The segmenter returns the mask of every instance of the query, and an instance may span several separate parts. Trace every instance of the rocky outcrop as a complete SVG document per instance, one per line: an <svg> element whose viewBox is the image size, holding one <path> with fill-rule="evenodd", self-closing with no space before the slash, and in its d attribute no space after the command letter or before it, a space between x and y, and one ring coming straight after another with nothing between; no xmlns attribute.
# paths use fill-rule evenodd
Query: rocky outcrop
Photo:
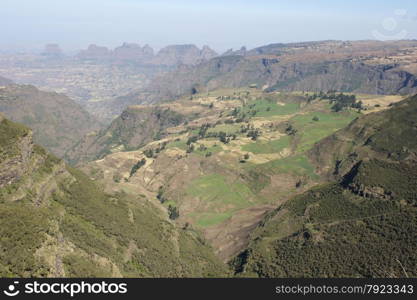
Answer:
<svg viewBox="0 0 417 300"><path fill-rule="evenodd" d="M144 63L150 60L154 56L154 52L152 48L148 45L141 47L140 45L133 43L123 43L123 45L117 48L113 51L112 58L117 61L134 61L140 63Z"/></svg>
<svg viewBox="0 0 417 300"><path fill-rule="evenodd" d="M33 148L32 133L28 130L23 129L20 135L7 136L8 143L14 143L14 149L8 153L4 151L5 145L0 146L0 152L5 152L6 154L2 153L0 163L0 188L1 188L7 185L10 185L18 181L28 170L29 166L29 162L32 156ZM2 134L3 136L5 129L14 125L12 124L0 115L0 123Z"/></svg>
<svg viewBox="0 0 417 300"><path fill-rule="evenodd" d="M101 158L111 152L136 149L157 138L163 138L165 128L176 126L186 120L185 116L164 106L130 106L105 129L95 134L88 135L83 139L73 148L66 153L66 159L72 163L76 163Z"/></svg>
<svg viewBox="0 0 417 300"><path fill-rule="evenodd" d="M111 57L111 52L108 48L95 45L96 44L92 44L90 45L89 45L88 49L80 51L80 52L77 56L78 59L85 60L99 60L97 61L105 60L109 60Z"/></svg>
<svg viewBox="0 0 417 300"><path fill-rule="evenodd" d="M172 45L165 47L160 50L152 61L153 64L167 65L168 66L184 64L187 65L194 65L206 60L208 60L216 56L218 54L207 46L204 46L202 50L194 45L190 44L185 45Z"/></svg>
<svg viewBox="0 0 417 300"><path fill-rule="evenodd" d="M132 62L139 64L168 66L170 67L182 64L190 65L194 65L217 56L217 53L206 45L201 49L192 44L188 45L172 45L162 48L156 55L153 49L148 45L141 46L134 43L124 43L113 50L109 50L108 48L94 45L90 45L87 50L82 50L77 56L78 59L83 60L90 60L100 62L113 62L117 63Z"/></svg>

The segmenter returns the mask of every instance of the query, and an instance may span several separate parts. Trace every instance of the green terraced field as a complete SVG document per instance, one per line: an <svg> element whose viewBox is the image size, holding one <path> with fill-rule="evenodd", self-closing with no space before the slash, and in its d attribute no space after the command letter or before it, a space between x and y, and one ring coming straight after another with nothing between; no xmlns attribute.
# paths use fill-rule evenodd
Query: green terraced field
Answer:
<svg viewBox="0 0 417 300"><path fill-rule="evenodd" d="M255 197L250 189L246 185L241 182L228 182L226 178L219 174L209 174L196 179L187 187L187 194L200 199L209 209L206 208L204 213L195 212L194 215L199 225L204 227L220 223L229 217L233 211L247 207L251 204L251 200Z"/></svg>
<svg viewBox="0 0 417 300"><path fill-rule="evenodd" d="M242 112L247 114L254 110L256 111L256 117L269 117L279 115L289 115L294 113L299 110L299 105L296 103L289 103L282 105L276 103L276 102L265 100L257 100L257 101L249 103L250 104L242 108Z"/></svg>
<svg viewBox="0 0 417 300"><path fill-rule="evenodd" d="M297 155L291 156L286 158L275 160L256 166L257 171L264 171L270 173L288 173L300 176L306 175L313 179L318 178L318 175L314 173L314 168L308 160L305 155Z"/></svg>
<svg viewBox="0 0 417 300"><path fill-rule="evenodd" d="M354 112L336 113L309 112L311 113L294 116L290 121L297 130L297 133L300 138L297 143L297 152L302 153L310 149L315 143L349 124L353 120L360 114ZM318 118L318 122L313 120L314 116Z"/></svg>
<svg viewBox="0 0 417 300"><path fill-rule="evenodd" d="M195 149L194 153L204 156L207 156L208 154L209 153L214 154L219 152L223 150L222 146L220 145L214 145L203 150L200 149L198 145L197 145Z"/></svg>
<svg viewBox="0 0 417 300"><path fill-rule="evenodd" d="M253 152L251 153L257 154L261 154L276 153L282 151L282 150L290 145L291 137L287 136L284 136L280 138L279 139L267 142L258 141L253 143L247 144L241 147L242 151Z"/></svg>
<svg viewBox="0 0 417 300"><path fill-rule="evenodd" d="M210 133L213 132L224 132L227 134L232 134L237 133L241 130L240 129L241 126L237 124L221 124L214 127L215 128L210 128L206 131ZM198 131L197 132L198 134Z"/></svg>

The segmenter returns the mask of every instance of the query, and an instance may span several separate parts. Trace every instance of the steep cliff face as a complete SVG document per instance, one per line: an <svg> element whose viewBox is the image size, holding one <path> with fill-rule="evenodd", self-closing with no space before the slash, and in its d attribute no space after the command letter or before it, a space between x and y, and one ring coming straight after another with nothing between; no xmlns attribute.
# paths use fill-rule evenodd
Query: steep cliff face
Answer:
<svg viewBox="0 0 417 300"><path fill-rule="evenodd" d="M107 154L118 151L134 150L157 138L162 138L164 134L164 129L178 125L187 119L180 113L163 106L133 106L128 108L105 129L96 134L91 134L87 136L66 153L66 158L71 162L75 163L100 158Z"/></svg>
<svg viewBox="0 0 417 300"><path fill-rule="evenodd" d="M316 91L325 91L334 90L348 92L353 92L375 94L408 94L417 92L417 80L415 76L405 71L398 70L395 65L386 65L372 66L361 63L356 63L348 61L342 61L340 62L327 62L316 64L295 64L288 66L284 69L278 68L272 71L278 79L276 83L272 84L269 90L282 90L291 91L295 90Z"/></svg>
<svg viewBox="0 0 417 300"><path fill-rule="evenodd" d="M254 84L269 91L327 91L334 90L346 92L377 94L411 94L417 92L417 79L415 75L399 69L397 65L370 65L359 62L354 62L349 60L312 62L295 62L281 61L279 57L246 57L239 55L228 55L214 58L195 66L182 66L173 71L157 77L146 87L114 100L114 105L110 108L117 112L124 105L130 105L174 100L180 96L198 92L215 90L221 88L232 88L245 87Z"/></svg>
<svg viewBox="0 0 417 300"><path fill-rule="evenodd" d="M143 47L137 44L131 43L123 43L123 45L119 47L115 48L114 52L113 53L113 59L117 60L118 61L132 61L142 63L148 61L154 56L154 52L152 48L147 45Z"/></svg>
<svg viewBox="0 0 417 300"><path fill-rule="evenodd" d="M1 159L0 178L0 188L6 186L4 185L12 184L18 180L27 170L28 160L33 150L32 137L28 129L23 126L16 125L6 119L0 114L0 143L2 150L0 155Z"/></svg>
<svg viewBox="0 0 417 300"><path fill-rule="evenodd" d="M188 65L194 65L198 63L212 58L218 54L207 46L204 46L201 50L194 45L190 44L185 45L172 45L165 47L160 50L152 61L152 63L157 64L166 65L170 66L183 64Z"/></svg>
<svg viewBox="0 0 417 300"><path fill-rule="evenodd" d="M124 107L129 105L144 104L149 104L174 100L183 95L189 95L200 92L207 91L207 84L211 90L217 87L230 87L239 86L241 82L235 84L226 78L230 74L235 74L235 70L239 67L244 58L237 56L229 56L225 57L216 57L205 63L202 63L197 66L181 65L174 72L169 72L154 79L148 86L143 89L134 91L124 96L119 97L107 104L110 110L120 114ZM246 77L245 83L251 82L250 78ZM252 69L248 69L249 73L255 71ZM249 76L257 76L253 74ZM239 77L243 78L243 75Z"/></svg>
<svg viewBox="0 0 417 300"><path fill-rule="evenodd" d="M16 201L22 199L31 200L34 204L39 205L42 201L51 196L53 186L56 186L54 180L58 178L58 175L64 173L65 166L63 162L53 156L48 154L40 147L34 144L32 138L32 132L26 127L17 123L12 122L0 115L0 201Z"/></svg>
<svg viewBox="0 0 417 300"><path fill-rule="evenodd" d="M43 92L32 86L26 85L10 85L0 90L0 111L7 117L16 122L20 122L34 129L34 138L35 142L40 144L59 157L63 157L64 153L78 141L83 136L89 132L98 128L99 124L80 106L64 95L50 92Z"/></svg>
<svg viewBox="0 0 417 300"><path fill-rule="evenodd" d="M227 276L227 268L214 255L211 249L203 244L197 233L184 229L179 229L169 220L165 211L147 199L144 195L131 197L123 193L107 194L103 192L103 187L91 181L89 177L78 170L69 167L63 162L33 143L30 130L22 125L14 123L0 116L0 244L2 248L0 255L0 276L5 277L181 277Z"/></svg>

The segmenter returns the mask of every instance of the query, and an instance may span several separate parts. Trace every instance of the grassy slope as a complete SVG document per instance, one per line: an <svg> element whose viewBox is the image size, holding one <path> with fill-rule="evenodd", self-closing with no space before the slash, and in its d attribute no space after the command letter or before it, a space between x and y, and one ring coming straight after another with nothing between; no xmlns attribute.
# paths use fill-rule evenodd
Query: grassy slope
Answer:
<svg viewBox="0 0 417 300"><path fill-rule="evenodd" d="M41 165L30 164L33 168L14 184L13 190L7 185L0 189L0 275L20 277L38 276L103 277L114 276L179 277L226 276L227 272L226 268L214 255L212 251L196 233L191 230L179 229L167 219L165 215L144 199L133 198L124 194L106 195L101 188L80 171L67 167L63 170L65 177L53 179L58 187L41 199L39 207L34 205L30 191L44 190L44 179L62 162L50 155L37 145L29 161L42 161ZM0 152L19 156L21 149L16 148L16 141L29 133L29 129L3 119L0 125ZM24 191L19 200L11 202L18 191ZM3 155L0 164L5 160Z"/></svg>
<svg viewBox="0 0 417 300"><path fill-rule="evenodd" d="M357 162L341 181L316 187L303 194L292 199L280 207L264 221L253 235L253 239L248 249L240 254L234 261L235 270L241 276L286 277L415 277L417 268L416 244L417 238L417 177L415 155L417 151L417 145L411 136L416 136L415 120L417 103L417 98L413 97L397 104L390 110L365 116L355 121L338 134L351 137L357 135L355 140L348 139L346 143L354 143ZM350 152L344 152L345 159L350 156ZM370 147L374 152L362 150ZM320 143L317 147L325 145L330 143ZM341 146L329 144L337 148ZM332 151L331 147L325 151Z"/></svg>

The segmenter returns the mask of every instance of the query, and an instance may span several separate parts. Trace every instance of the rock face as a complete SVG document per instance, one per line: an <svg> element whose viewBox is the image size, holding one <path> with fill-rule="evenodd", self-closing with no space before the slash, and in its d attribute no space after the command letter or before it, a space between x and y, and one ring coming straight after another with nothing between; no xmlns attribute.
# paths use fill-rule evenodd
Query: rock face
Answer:
<svg viewBox="0 0 417 300"><path fill-rule="evenodd" d="M0 122L2 130L0 139L2 145L13 144L13 147L10 147L8 153L2 153L1 157L2 159L0 166L0 188L1 188L9 184L13 184L27 171L28 163L28 158L30 157L33 150L32 134L28 129L23 126L16 125L9 121L0 114ZM11 129L6 136L6 128Z"/></svg>
<svg viewBox="0 0 417 300"><path fill-rule="evenodd" d="M136 149L157 138L162 138L163 130L169 127L176 126L185 121L186 117L179 113L163 106L133 106L128 108L105 129L94 135L88 135L79 143L66 154L67 160L73 163L76 163L95 159L99 159L108 154L115 151L132 150Z"/></svg>
<svg viewBox="0 0 417 300"><path fill-rule="evenodd" d="M103 60L107 60L111 58L111 52L108 48L95 45L96 44L90 44L87 50L82 50L77 56L79 59L84 60L96 60L100 61Z"/></svg>
<svg viewBox="0 0 417 300"><path fill-rule="evenodd" d="M344 61L312 63L282 62L277 58L250 58L239 55L228 55L214 58L206 62L193 66L182 66L173 71L156 78L145 88L121 97L117 100L129 105L173 100L182 95L191 94L194 87L199 86L206 87L210 90L225 88L232 88L245 87L252 84L262 87L268 87L266 91L326 91L335 90L345 92L377 94L411 94L417 92L417 77L409 72L398 69L396 65L369 65L358 62Z"/></svg>
<svg viewBox="0 0 417 300"><path fill-rule="evenodd" d="M210 46L204 45L201 50L200 53L200 55L201 59L205 60L209 60L214 57L218 56L218 53L209 47Z"/></svg>
<svg viewBox="0 0 417 300"><path fill-rule="evenodd" d="M116 48L115 49L112 56L114 60L121 61L134 61L143 63L150 60L154 55L153 49L147 45L146 44L143 48L138 45L139 44L129 43L125 43L121 46Z"/></svg>
<svg viewBox="0 0 417 300"><path fill-rule="evenodd" d="M58 156L63 157L68 148L72 147L79 139L90 131L98 129L99 125L83 108L64 95L50 92L43 92L32 86L26 85L10 85L0 89L0 111L7 117L14 121L22 123L34 129L34 140L45 147Z"/></svg>

